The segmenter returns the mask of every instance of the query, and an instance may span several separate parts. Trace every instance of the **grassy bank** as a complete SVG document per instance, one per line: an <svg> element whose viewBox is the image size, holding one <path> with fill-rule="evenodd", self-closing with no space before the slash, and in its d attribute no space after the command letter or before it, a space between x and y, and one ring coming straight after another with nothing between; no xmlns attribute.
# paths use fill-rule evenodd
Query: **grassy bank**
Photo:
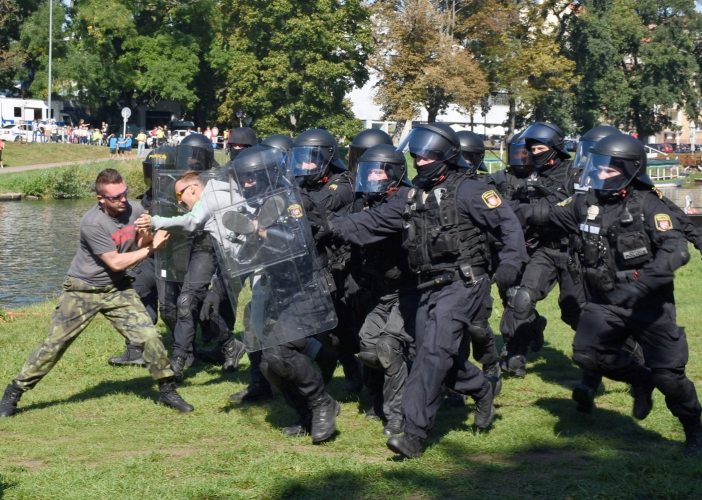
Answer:
<svg viewBox="0 0 702 500"><path fill-rule="evenodd" d="M6 167L10 168L20 166L74 161L108 159L109 157L109 149L104 147L58 143L25 143L7 142L3 154L3 161Z"/></svg>
<svg viewBox="0 0 702 500"><path fill-rule="evenodd" d="M143 179L141 160L119 161L106 160L97 162L58 167L49 169L10 173L0 176L0 193L15 193L20 192L26 196L51 196L59 198L66 197L94 197L94 184L97 173L106 168L113 168L118 170L125 178L133 196L143 192L146 188Z"/></svg>
<svg viewBox="0 0 702 500"><path fill-rule="evenodd" d="M569 396L581 373L570 362L572 331L560 321L554 293L539 309L549 318L544 349L532 357L526 379L507 379L497 402L497 418L490 432L476 433L471 429L473 405L460 409L441 409L422 460L398 462L385 446L380 423L366 421L363 415L369 404L367 397L347 397L344 387L340 368L328 391L343 403L335 441L312 447L308 438L287 439L279 431L297 418L279 397L263 406L239 406L229 402L228 396L248 383L247 371L223 375L217 368L198 365L189 370L181 392L197 411L183 416L156 404L156 388L145 369L108 367L106 359L124 349L122 338L102 319L95 321L73 345L48 377L24 396L16 417L0 420L0 497L4 499L45 498L77 499L92 498L285 498L354 499L358 498L643 499L685 499L702 497L702 460L682 458L683 429L667 410L659 392L654 393L655 410L641 423L630 417L632 400L625 385L609 381L597 399L597 408L590 416L577 413ZM53 304L45 303L28 309L14 321L0 324L0 380L4 385L16 374L29 353L44 338ZM693 250L693 261L680 271L676 282L679 324L687 326L691 355L688 375L699 385L702 375L698 279L702 270L699 253ZM496 330L501 311L498 306L492 320Z"/></svg>

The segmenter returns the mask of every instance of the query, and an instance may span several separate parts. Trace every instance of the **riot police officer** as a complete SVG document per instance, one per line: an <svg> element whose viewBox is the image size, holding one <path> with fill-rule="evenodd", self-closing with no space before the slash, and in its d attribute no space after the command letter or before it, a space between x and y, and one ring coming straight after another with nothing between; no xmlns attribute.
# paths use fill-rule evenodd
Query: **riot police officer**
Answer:
<svg viewBox="0 0 702 500"><path fill-rule="evenodd" d="M355 173L357 170L359 158L371 147L382 144L391 145L393 144L392 139L387 133L381 130L372 128L364 130L355 136L349 147L348 160L348 168L350 172Z"/></svg>
<svg viewBox="0 0 702 500"><path fill-rule="evenodd" d="M335 223L333 229L335 235L359 245L374 243L401 231L409 265L418 278L421 295L416 320L417 354L406 384L402 407L405 424L405 435L388 439L388 448L406 457L420 456L422 444L433 425L441 400L442 384L460 393L472 396L476 403L475 425L479 428L488 428L494 418L493 387L480 370L460 355L461 342L465 331L482 308L484 299L491 291L486 269L489 262L486 233L491 232L503 244L500 254L500 265L495 274L496 281L503 287L511 287L528 258L520 225L514 214L497 193L483 183L470 178L466 171L468 165L460 155L460 142L455 132L446 124L431 123L415 127L400 145L398 151L408 150L416 162L418 187L409 191L405 199L398 197L374 209L350 215Z"/></svg>
<svg viewBox="0 0 702 500"><path fill-rule="evenodd" d="M573 361L585 370L631 384L634 397L633 415L638 419L645 419L652 407L652 391L657 387L664 395L668 408L682 423L686 437L686 453L696 454L702 451L702 426L700 416L702 412L693 383L684 373L688 358L688 347L684 330L676 324L673 284L675 270L689 261L688 247L674 214L652 189L653 185L645 172L647 158L644 147L637 139L625 134L614 134L604 138L591 148L582 182L591 189L581 193L551 209L550 220L561 229L580 236L582 244L579 250L588 300L582 312L573 344ZM621 348L630 334L644 350L645 366L639 364Z"/></svg>
<svg viewBox="0 0 702 500"><path fill-rule="evenodd" d="M352 274L360 290L352 297L360 316L365 319L360 329L360 350L359 357L364 364L364 378L374 398L373 414L387 421L382 433L388 436L401 434L404 429L401 407L402 397L409 370L408 366L415 354L415 319L419 296L416 287L416 277L409 267L406 258L398 258L396 253L402 244L401 234L397 233L384 240L370 245L352 247ZM358 159L355 188L356 198L350 213L370 210L389 202L394 198L406 199L410 184L406 177L407 169L405 156L391 145L381 144L368 149Z"/></svg>
<svg viewBox="0 0 702 500"><path fill-rule="evenodd" d="M505 299L505 308L499 329L503 335L505 348L500 365L502 370L519 377L526 376L526 358L529 347L534 351L540 350L543 344L543 332L545 328L545 318L537 314L535 307L558 283L560 292L558 301L561 311L561 319L575 330L580 311L585 301L582 285L577 280L576 264L573 259L567 235L555 226L545 225L538 228L527 228L527 245L532 248L531 260L525 269L518 286L501 292ZM535 167L526 180L526 198L530 204L553 204L564 200L572 194L576 176L570 170L569 154L566 150L563 132L558 126L548 123L535 123L528 127L521 135L530 156L529 162Z"/></svg>
<svg viewBox="0 0 702 500"><path fill-rule="evenodd" d="M297 181L300 187L305 211L315 232L327 222L333 215L341 212L354 201L354 176L346 167L339 157L337 142L331 133L322 129L310 129L297 136L292 144L289 175ZM330 240L318 240L317 247L322 263L335 289L334 297L336 310L339 317L339 326L332 332L326 332L318 338L322 343L336 352L343 368L348 392L360 392L363 387L360 364L354 354L359 351L358 332L353 329L354 319L344 300L349 275L346 268L348 256L343 247L338 247Z"/></svg>
<svg viewBox="0 0 702 500"><path fill-rule="evenodd" d="M457 131L461 146L461 154L466 163L470 165L475 176L478 180L485 181L488 171L485 165L484 160L486 150L484 141L479 135L467 130Z"/></svg>
<svg viewBox="0 0 702 500"><path fill-rule="evenodd" d="M227 141L229 160L233 161L242 150L257 145L258 141L256 134L250 127L239 127L231 130Z"/></svg>
<svg viewBox="0 0 702 500"><path fill-rule="evenodd" d="M158 322L159 295L158 291L159 287L154 268L154 257L150 256L132 269L131 274L134 279L133 286L149 315L154 325ZM170 146L164 145L150 151L142 164L144 184L148 187L147 191L139 197L146 213L150 213L153 196L152 182L154 168L171 169L175 167L176 157L175 149ZM119 356L113 357L108 360L109 364L115 366L125 366L129 365L146 366L142 356L142 346L133 345L126 339L126 350Z"/></svg>

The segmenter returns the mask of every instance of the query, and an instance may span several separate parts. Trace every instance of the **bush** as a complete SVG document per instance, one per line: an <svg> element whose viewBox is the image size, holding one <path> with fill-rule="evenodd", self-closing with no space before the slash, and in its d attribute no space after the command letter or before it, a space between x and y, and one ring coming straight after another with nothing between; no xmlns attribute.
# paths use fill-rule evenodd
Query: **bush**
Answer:
<svg viewBox="0 0 702 500"><path fill-rule="evenodd" d="M20 190L23 196L32 196L43 197L48 190L53 185L55 176L54 172L40 172L29 176L20 182Z"/></svg>
<svg viewBox="0 0 702 500"><path fill-rule="evenodd" d="M52 196L57 199L62 199L87 197L91 194L83 188L83 184L76 169L70 167L60 170L53 183L50 190Z"/></svg>

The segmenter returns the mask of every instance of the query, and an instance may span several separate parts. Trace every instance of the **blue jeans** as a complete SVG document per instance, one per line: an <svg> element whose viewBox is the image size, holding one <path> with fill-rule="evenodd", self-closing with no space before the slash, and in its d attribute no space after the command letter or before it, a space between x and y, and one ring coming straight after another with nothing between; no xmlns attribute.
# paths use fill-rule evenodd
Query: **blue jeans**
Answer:
<svg viewBox="0 0 702 500"><path fill-rule="evenodd" d="M145 143L141 142L139 142L138 145L138 151L137 156L140 157L145 155Z"/></svg>

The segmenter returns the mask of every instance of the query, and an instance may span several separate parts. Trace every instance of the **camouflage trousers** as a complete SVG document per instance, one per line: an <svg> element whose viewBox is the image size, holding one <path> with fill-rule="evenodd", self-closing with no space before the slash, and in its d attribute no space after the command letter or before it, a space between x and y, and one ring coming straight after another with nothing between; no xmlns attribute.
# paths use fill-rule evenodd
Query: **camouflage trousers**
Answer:
<svg viewBox="0 0 702 500"><path fill-rule="evenodd" d="M135 346L143 346L143 357L153 378L158 380L174 376L161 338L128 278L119 283L103 287L91 286L75 278L67 277L63 285L63 290L56 308L52 315L48 336L44 342L33 351L13 382L18 387L25 391L31 389L52 369L75 339L84 331L98 313L102 313L111 323L117 331Z"/></svg>

